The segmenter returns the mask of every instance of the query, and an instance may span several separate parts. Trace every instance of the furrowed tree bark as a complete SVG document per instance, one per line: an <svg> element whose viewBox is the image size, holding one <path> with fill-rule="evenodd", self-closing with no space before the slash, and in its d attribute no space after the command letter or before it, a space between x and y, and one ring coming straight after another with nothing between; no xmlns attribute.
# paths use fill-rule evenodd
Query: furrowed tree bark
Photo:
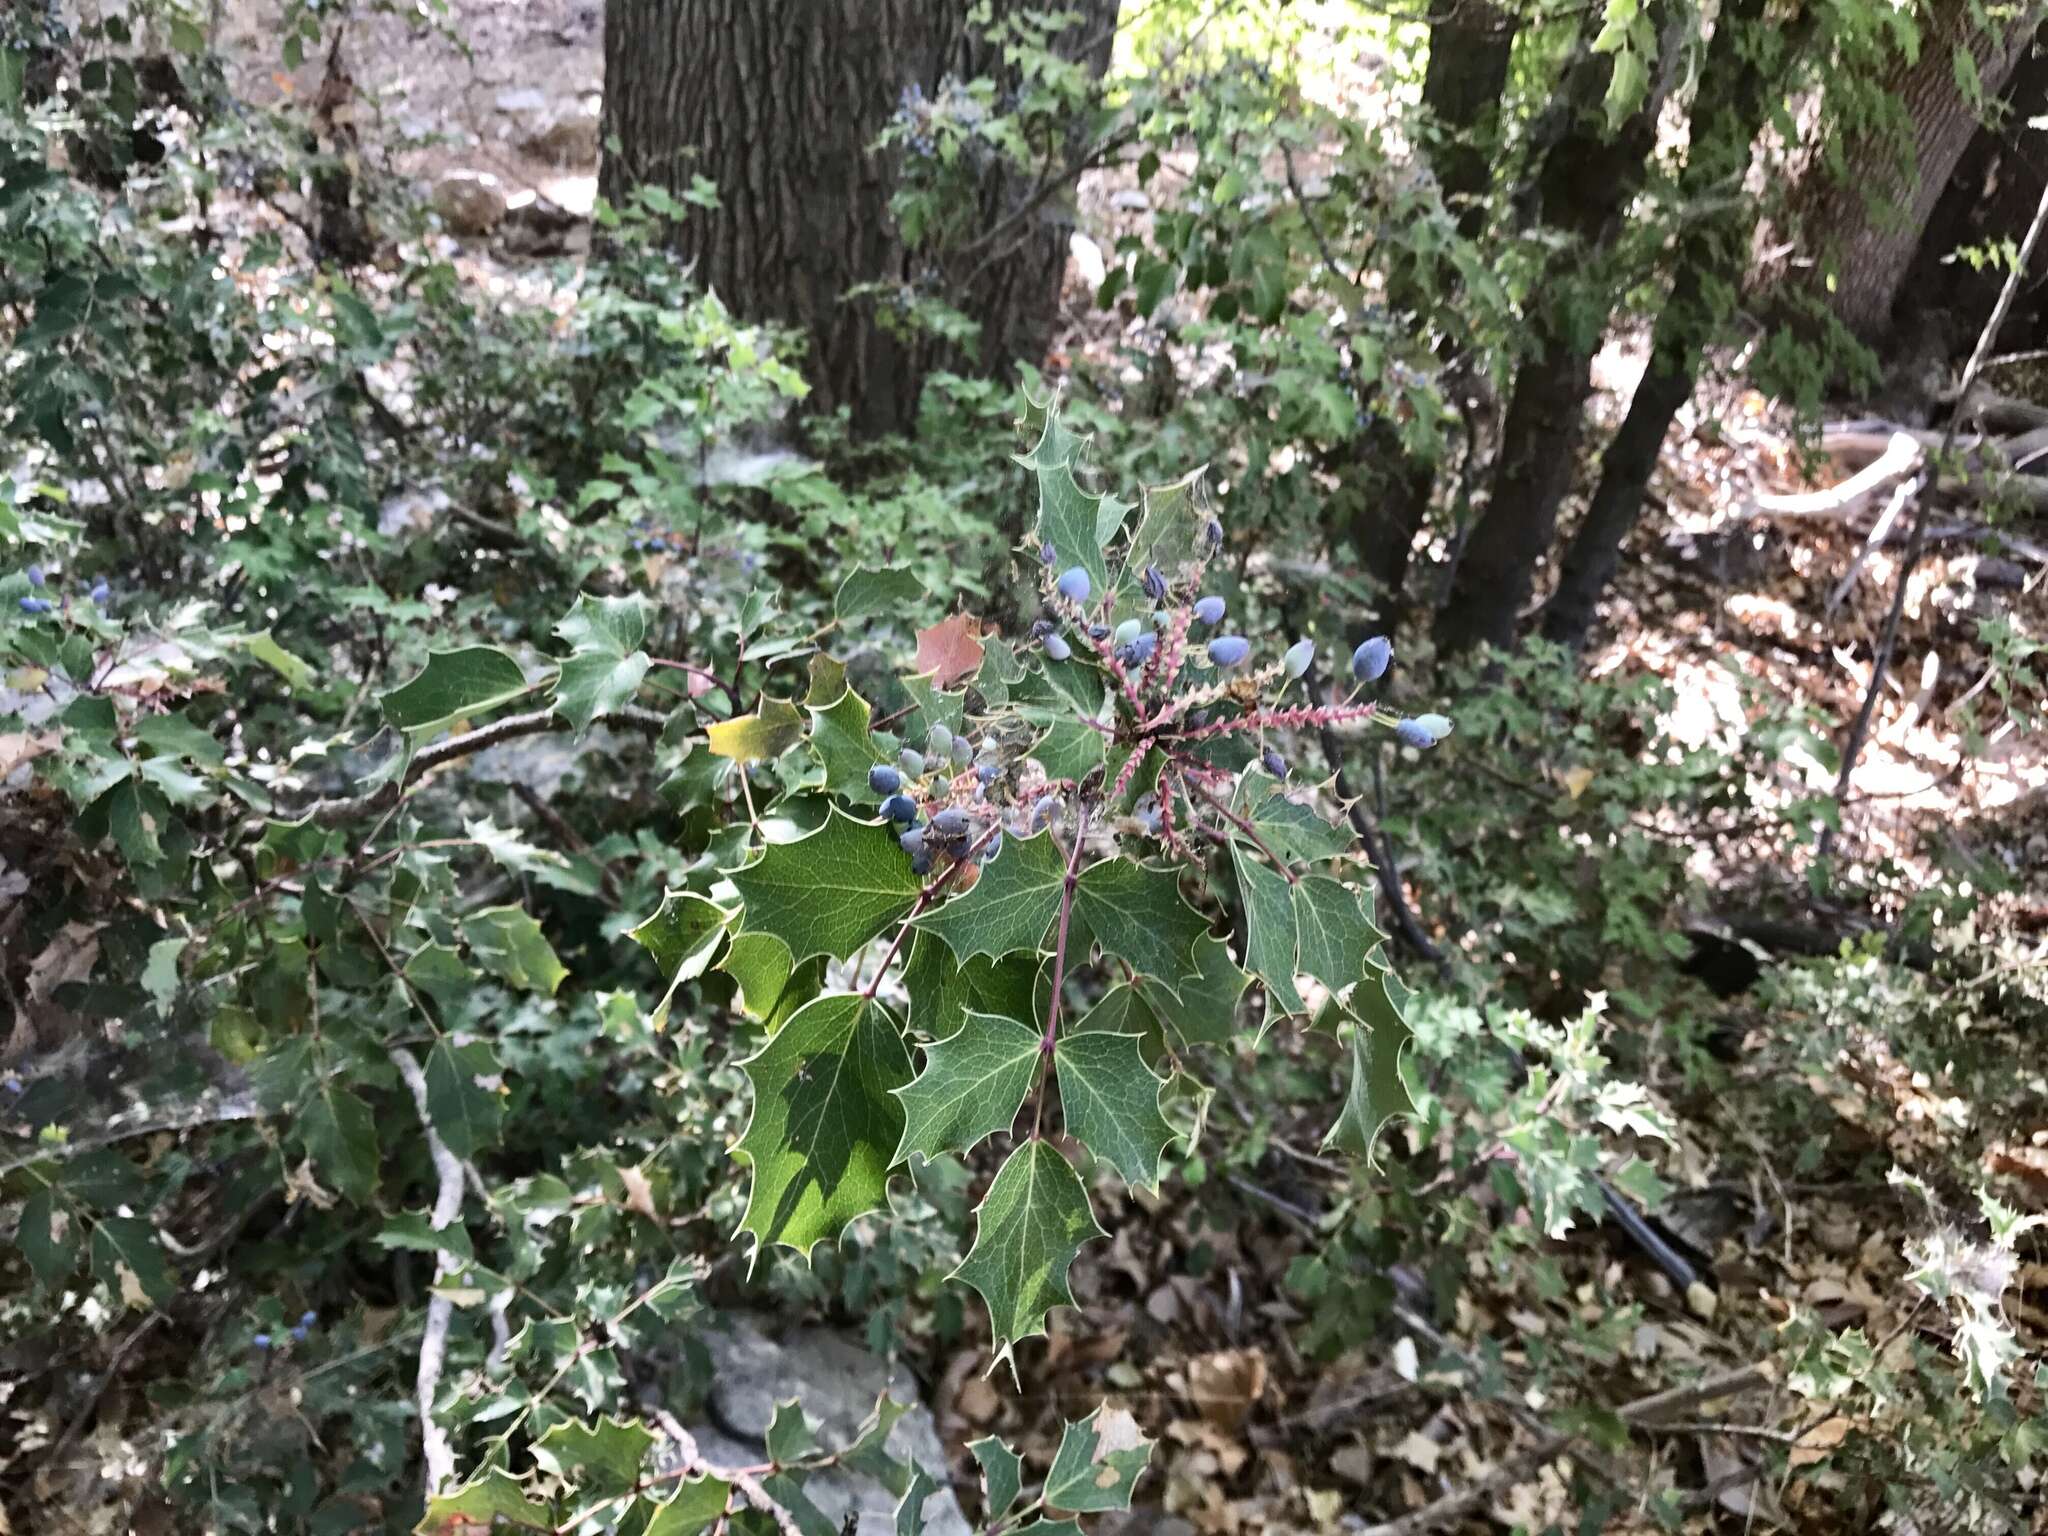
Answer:
<svg viewBox="0 0 2048 1536"><path fill-rule="evenodd" d="M1811 29L1803 14L1796 24L1760 28L1767 0L1732 0L1715 24L1692 117L1694 141L1675 187L1681 210L1697 210L1682 227L1672 255L1673 287L1653 330L1650 362L1619 428L1603 452L1598 480L1586 514L1563 558L1557 586L1544 610L1543 634L1573 650L1583 645L1600 598L1616 571L1623 542L1636 523L1670 423L1692 394L1705 348L1723 325L1746 272L1756 204L1742 189L1754 145L1774 97Z"/></svg>
<svg viewBox="0 0 2048 1536"><path fill-rule="evenodd" d="M1429 156L1444 202L1454 211L1460 235L1475 239L1484 227L1499 130L1499 113L1519 19L1488 0L1453 0L1431 26L1422 103L1436 133ZM1393 424L1376 418L1363 439L1363 496L1350 521L1348 540L1381 605L1380 620L1389 624L1400 602L1416 536L1420 532L1437 475L1437 462L1407 453ZM1431 301L1410 272L1390 273L1390 299L1397 308L1421 315Z"/></svg>
<svg viewBox="0 0 2048 1536"><path fill-rule="evenodd" d="M1920 10L1921 40L1916 58L1895 53L1884 71L1861 89L1883 92L1900 110L1904 141L1895 133L1869 132L1847 143L1839 169L1819 164L1810 172L1800 226L1806 245L1834 276L1828 307L1849 330L1866 341L1882 338L1888 330L1901 287L1936 206L1980 123L1957 81L1956 51L1967 50L1987 98L2001 94L2042 23L2042 6L2029 5L2016 15L1979 24L1977 7L1965 0L1932 0Z"/></svg>
<svg viewBox="0 0 2048 1536"><path fill-rule="evenodd" d="M1623 224L1628 205L1644 177L1664 93L1655 86L1621 127L1609 134L1601 105L1613 67L1611 55L1584 53L1570 67L1560 95L1558 128L1538 164L1533 188L1541 217L1568 237L1567 248L1550 263L1545 289L1551 301L1534 319L1537 338L1517 372L1500 442L1487 508L1472 531L1435 627L1439 648L1452 655L1485 643L1506 647L1514 640L1518 618L1532 591L1536 564L1552 543L1559 508L1572 483L1585 402L1591 393L1590 368L1612 306L1611 284L1597 270ZM1669 8L1659 7L1659 64L1668 49Z"/></svg>
<svg viewBox="0 0 2048 1536"><path fill-rule="evenodd" d="M858 436L902 430L912 425L925 376L941 365L1000 372L1016 358L1042 358L1056 314L1071 225L1059 198L1048 198L1019 220L1016 235L978 269L972 291L948 296L981 326L981 344L972 360L901 325L886 294L845 297L862 283L907 284L919 275L888 209L896 178L893 157L869 152L910 84L934 95L945 76L1005 78L1005 65L962 0L614 0L606 7L604 139L599 189L615 204L646 183L681 197L701 175L717 185L720 204L671 225L671 244L737 315L797 328L809 336L814 406L847 409ZM1063 35L1097 75L1107 64L1119 0L1080 0L1065 7L1081 16ZM994 173L983 188L989 225L1030 200L1036 178ZM994 17L1026 9L1023 0L997 0Z"/></svg>

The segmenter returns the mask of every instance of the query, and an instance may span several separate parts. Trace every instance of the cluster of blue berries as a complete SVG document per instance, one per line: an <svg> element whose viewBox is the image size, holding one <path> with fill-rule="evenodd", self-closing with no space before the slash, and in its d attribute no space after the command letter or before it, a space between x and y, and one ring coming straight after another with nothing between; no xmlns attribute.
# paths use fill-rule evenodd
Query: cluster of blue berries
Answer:
<svg viewBox="0 0 2048 1536"><path fill-rule="evenodd" d="M913 82L903 87L893 122L905 130L904 141L913 155L928 159L937 154L937 135L941 122L969 134L983 123L987 115L982 103L955 78L949 75L939 85L936 96L928 97L919 83ZM980 147L971 137L967 145L971 154Z"/></svg>
<svg viewBox="0 0 2048 1536"><path fill-rule="evenodd" d="M317 1312L309 1310L302 1314L298 1322L288 1330L291 1341L305 1343L319 1320ZM277 1343L270 1334L266 1332L254 1335L251 1341L253 1346L260 1351L268 1351Z"/></svg>
<svg viewBox="0 0 2048 1536"><path fill-rule="evenodd" d="M40 565L30 564L24 573L35 592L18 600L21 611L32 616L46 615L52 612L57 604L49 597L40 595L46 588L47 574ZM89 600L96 606L105 607L110 595L110 589L105 577L95 580L88 593Z"/></svg>
<svg viewBox="0 0 2048 1536"><path fill-rule="evenodd" d="M894 764L879 763L869 768L868 787L881 798L880 811L887 822L902 828L897 839L918 875L928 874L937 853L959 861L973 849L977 862L986 863L1000 851L1002 834L999 828L976 844L976 818L966 806L950 803L964 793L969 807L985 804L987 788L1003 771L994 742L986 740L979 744L939 722L928 731L923 751L906 746ZM939 781L923 790L928 802L938 806L926 821L915 792L935 778Z"/></svg>

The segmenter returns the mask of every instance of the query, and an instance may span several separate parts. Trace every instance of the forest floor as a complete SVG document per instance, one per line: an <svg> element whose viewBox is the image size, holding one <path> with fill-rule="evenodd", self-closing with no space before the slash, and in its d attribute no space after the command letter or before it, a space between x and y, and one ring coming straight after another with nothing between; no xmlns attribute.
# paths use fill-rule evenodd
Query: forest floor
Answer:
<svg viewBox="0 0 2048 1536"><path fill-rule="evenodd" d="M1347 1180L1314 1151L1319 1127L1280 1127L1256 1175L1220 1180L1191 1200L1133 1200L1113 1236L1075 1266L1076 1311L1061 1311L1020 1395L988 1377L986 1351L974 1346L917 1361L949 1447L995 1431L1046 1448L1057 1423L1110 1394L1139 1413L1162 1447L1136 1528L1214 1532L1332 1530L1347 1511L1423 1506L1452 1488L1488 1487L1472 1517L1537 1525L1566 1513L1566 1480L1557 1463L1527 1463L1531 1417L1457 1392L1458 1347L1408 1315L1386 1350L1312 1362L1300 1354L1286 1276ZM1863 537L1847 524L1750 516L1753 495L1833 483L1844 468L1804 462L1782 413L1737 382L1709 384L1673 433L1654 487L1659 500L1624 566L1594 670L1647 670L1673 685L1677 735L1705 743L1747 728L1750 687L1806 706L1822 739L1837 739L1870 684L1870 653L1902 569L1897 546L1878 548L1848 583ZM344 49L366 164L431 191L450 171L491 175L511 197L528 190L581 215L595 192L594 101L602 81L601 8L594 0L450 0L445 33L382 14L353 23ZM1911 577L1897 657L1851 790L1851 847L1922 872L1944 839L2002 837L2011 867L2048 868L2048 765L2038 744L2009 731L1973 740L1965 702L1981 695L1989 661L1969 620L2005 612L2048 632L2048 590L2038 565L1960 537L1940 541ZM1902 1323L1897 1193L1863 1183L1780 1185L1764 1148L1730 1189L1721 1145L1704 1135L1676 1147L1666 1176L1693 1188L1700 1239L1716 1259L1717 1289L1688 1295L1614 1232L1586 1231L1555 1247L1570 1277L1626 1285L1645 1313L1630 1355L1612 1366L1614 1403L1632 1396L1631 1364L1691 1359L1710 1371L1749 1365L1726 1341L1765 1331L1797 1300L1885 1339ZM1164 327L1092 309L1085 246L1070 277L1066 327L1051 364L1112 376L1169 339ZM1540 1315L1506 1300L1489 1316L1485 1276L1473 1275L1458 1332L1519 1337L1500 1362L1512 1372L1527 1350L1595 1323L1591 1285L1569 1289ZM257 101L319 94L327 57L279 72L265 7L229 6L220 43L247 62L239 86ZM1919 1134L1930 1090L1901 1071L1830 1090L1830 1103L1877 1142ZM467 276L516 302L550 302L553 269L488 239L449 237ZM1090 175L1078 192L1082 227L1098 255L1151 215L1134 178L1115 170ZM1690 1487L1740 1468L1757 1448L1729 1436L1672 1437ZM1600 415L1616 420L1643 357L1625 342L1602 355ZM1732 885L1753 863L1730 844L1700 841L1701 875L1745 906L1759 895ZM1781 764L1784 799L1830 793L1835 777L1815 753L1792 750ZM1771 1489L1737 1482L1718 1497L1739 1519L1796 1520ZM2048 1202L2048 1158L2015 1126L2012 1156L2040 1164L2038 1193ZM1795 1423L1801 1405L1778 1384L1764 1385L1781 1409L1762 1422ZM1659 1468L1632 1464L1622 1475L1630 1487L1654 1482ZM1730 1114L1717 1138L1752 1134ZM1757 1314L1747 1327L1728 1328L1730 1311ZM1779 848L1770 867L1796 885Z"/></svg>

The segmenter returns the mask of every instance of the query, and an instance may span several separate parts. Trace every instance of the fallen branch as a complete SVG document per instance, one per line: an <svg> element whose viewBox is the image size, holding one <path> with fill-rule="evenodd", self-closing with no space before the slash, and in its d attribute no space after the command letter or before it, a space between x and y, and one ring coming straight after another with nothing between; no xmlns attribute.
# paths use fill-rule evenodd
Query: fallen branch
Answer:
<svg viewBox="0 0 2048 1536"><path fill-rule="evenodd" d="M755 1476L745 1471L717 1466L704 1458L693 1436L666 1408L655 1409L655 1418L663 1431L676 1446L685 1475L701 1475L727 1483L739 1491L748 1504L774 1522L782 1536L804 1536L793 1514L770 1495Z"/></svg>
<svg viewBox="0 0 2048 1536"><path fill-rule="evenodd" d="M443 1368L453 1302L437 1289L430 1300L420 1346L416 1394L426 1472L426 1493L430 1499L455 1481L455 1455L446 1431L437 1424L433 1411ZM453 1224L460 1214L464 1188L464 1167L437 1132L429 1112L427 1083L417 1062L408 1051L394 1046L387 1054L410 1090L437 1175L437 1193L430 1217L431 1230L439 1232ZM436 1252L434 1280L437 1287L457 1265L453 1255L444 1247Z"/></svg>
<svg viewBox="0 0 2048 1536"><path fill-rule="evenodd" d="M1855 515L1878 494L1914 472L1922 462L1924 450L1914 433L1895 429L1888 436L1877 458L1839 485L1823 491L1791 494L1757 493L1752 498L1752 510L1769 516L1795 518L1815 517L1846 518ZM1829 445L1823 436L1823 449Z"/></svg>
<svg viewBox="0 0 2048 1536"><path fill-rule="evenodd" d="M1896 642L1909 585L1924 553L1928 523L1925 501L1916 512L1912 536L1905 554L1873 662L1869 684L1842 751L1842 764L1834 794L1838 814L1849 792L1854 773L1868 735ZM2005 320L2048 217L2048 186L2044 189L2015 261L1961 376L1958 393L1965 400ZM1936 463L1945 462L1959 423L1952 416ZM1834 826L1823 829L1816 851L1825 859L1832 849Z"/></svg>

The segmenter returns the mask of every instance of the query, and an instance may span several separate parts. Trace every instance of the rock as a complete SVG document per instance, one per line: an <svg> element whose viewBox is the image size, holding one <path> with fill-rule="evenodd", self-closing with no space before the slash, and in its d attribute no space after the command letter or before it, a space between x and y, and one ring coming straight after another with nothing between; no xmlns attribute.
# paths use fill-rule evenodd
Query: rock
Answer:
<svg viewBox="0 0 2048 1536"><path fill-rule="evenodd" d="M499 92L495 98L494 105L499 112L511 115L519 115L542 112L547 107L548 97L544 91L534 88L516 88Z"/></svg>
<svg viewBox="0 0 2048 1536"><path fill-rule="evenodd" d="M468 237L481 237L490 235L507 215L509 204L507 194L496 177L486 172L458 169L445 172L432 192L434 207L451 232Z"/></svg>
<svg viewBox="0 0 2048 1536"><path fill-rule="evenodd" d="M519 254L538 255L560 254L568 249L571 235L583 227L585 219L532 189L523 189L509 197L503 236L505 249Z"/></svg>
<svg viewBox="0 0 2048 1536"><path fill-rule="evenodd" d="M851 1441L885 1389L898 1402L913 1405L893 1429L887 1448L891 1454L923 1468L942 1490L927 1503L925 1529L929 1536L968 1536L970 1528L948 1486L950 1473L930 1412L922 1404L914 1378L853 1341L824 1328L801 1328L778 1341L748 1321L736 1319L727 1330L707 1332L702 1338L713 1364L708 1410L713 1424L688 1426L707 1460L724 1465L747 1465L763 1460L764 1438L778 1402L800 1401L822 1445L835 1448ZM840 1469L808 1475L804 1492L836 1527L856 1514L860 1531L893 1530L896 1496L877 1481Z"/></svg>
<svg viewBox="0 0 2048 1536"><path fill-rule="evenodd" d="M601 109L595 100L586 99L568 108L521 142L521 148L526 153L556 166L575 166L593 164L599 156Z"/></svg>

